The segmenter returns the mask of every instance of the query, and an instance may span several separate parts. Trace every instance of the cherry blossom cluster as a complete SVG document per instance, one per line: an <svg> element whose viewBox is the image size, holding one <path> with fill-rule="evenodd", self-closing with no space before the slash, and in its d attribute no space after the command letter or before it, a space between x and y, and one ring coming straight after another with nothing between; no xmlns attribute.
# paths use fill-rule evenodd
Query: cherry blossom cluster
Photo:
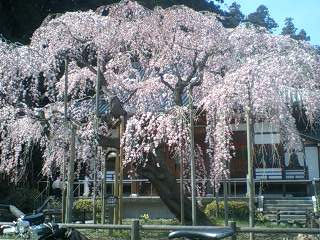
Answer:
<svg viewBox="0 0 320 240"><path fill-rule="evenodd" d="M176 151L180 157L185 157L186 155L189 137L189 132L187 128L182 125L182 120L178 117L172 114L166 114L150 113L150 112L133 116L128 123L126 127L126 131L122 140L122 145L124 150L125 160L124 164L133 164L134 167L144 167L150 159L155 159L158 161L162 161L165 159L156 159L157 155L156 150L162 146L168 146L170 151ZM152 158L150 158L150 154L152 154Z"/></svg>

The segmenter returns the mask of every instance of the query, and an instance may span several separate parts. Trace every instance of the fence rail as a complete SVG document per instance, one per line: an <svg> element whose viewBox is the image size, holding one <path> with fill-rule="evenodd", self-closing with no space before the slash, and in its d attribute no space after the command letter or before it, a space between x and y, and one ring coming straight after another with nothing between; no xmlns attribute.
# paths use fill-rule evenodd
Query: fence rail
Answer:
<svg viewBox="0 0 320 240"><path fill-rule="evenodd" d="M97 229L106 230L127 230L131 232L131 240L140 239L140 230L155 231L165 231L188 230L209 230L224 229L227 227L207 226L192 226L170 225L140 225L138 220L134 220L131 225L129 224L120 225L108 224L57 224L62 228L87 229L92 229L99 230ZM235 221L229 221L229 229L231 228L235 233L232 239L234 240L237 238L237 234L245 233L268 234L320 234L320 228L277 228L255 227L237 227ZM12 225L12 222L0 222L0 226L3 225Z"/></svg>
<svg viewBox="0 0 320 240"><path fill-rule="evenodd" d="M59 226L64 228L87 229L92 229L129 230L131 231L131 240L135 240L140 239L140 230L159 231L165 231L188 230L210 230L210 231L218 229L230 229L230 228L234 231L234 235L232 236L232 240L237 240L237 234L244 233L267 234L320 234L320 228L277 228L255 227L237 227L236 222L232 221L228 222L229 227L205 226L192 226L170 225L140 225L138 220L134 220L131 225L123 225L101 224L59 224Z"/></svg>

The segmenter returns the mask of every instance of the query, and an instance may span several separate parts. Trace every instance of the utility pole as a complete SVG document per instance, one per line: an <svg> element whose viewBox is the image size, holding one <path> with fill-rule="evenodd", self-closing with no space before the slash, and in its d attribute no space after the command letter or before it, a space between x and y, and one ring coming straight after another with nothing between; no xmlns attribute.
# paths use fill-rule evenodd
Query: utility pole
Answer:
<svg viewBox="0 0 320 240"><path fill-rule="evenodd" d="M191 185L192 205L192 225L195 226L197 225L196 212L196 191L195 172L195 159L194 148L195 150L194 143L194 128L193 107L193 103L192 92L191 83L189 86L189 106L190 126L190 154L191 174Z"/></svg>
<svg viewBox="0 0 320 240"><path fill-rule="evenodd" d="M66 210L66 172L67 152L67 147L65 144L64 155L62 171L62 180L63 184L62 195L62 222L66 221L65 220ZM64 95L64 122L66 130L68 129L68 58L66 55L65 62L65 76Z"/></svg>
<svg viewBox="0 0 320 240"><path fill-rule="evenodd" d="M66 223L70 223L72 222L72 218L73 198L73 193L74 177L74 173L75 153L76 155L75 148L75 144L76 128L74 124L72 124L71 133L70 153L70 157L68 167L68 172L67 191L67 197L66 212L66 216L65 221Z"/></svg>
<svg viewBox="0 0 320 240"><path fill-rule="evenodd" d="M249 106L246 110L246 118L247 138L247 152L248 164L247 185L247 195L249 198L249 227L254 227L255 223L254 222L255 211L254 200L255 191L254 189L253 168L253 155L252 157L253 149L253 138L252 140L253 135L252 131L253 126L251 120L251 110ZM250 232L250 240L254 240L254 234Z"/></svg>
<svg viewBox="0 0 320 240"><path fill-rule="evenodd" d="M98 53L97 62L97 69L96 88L96 92L95 111L95 131L96 145L95 149L94 168L94 177L93 196L93 221L95 225L97 222L96 194L97 190L97 161L99 156L98 143L98 137L99 119L100 115L99 110L100 93L101 75L100 64L99 55ZM102 179L104 182L105 180Z"/></svg>

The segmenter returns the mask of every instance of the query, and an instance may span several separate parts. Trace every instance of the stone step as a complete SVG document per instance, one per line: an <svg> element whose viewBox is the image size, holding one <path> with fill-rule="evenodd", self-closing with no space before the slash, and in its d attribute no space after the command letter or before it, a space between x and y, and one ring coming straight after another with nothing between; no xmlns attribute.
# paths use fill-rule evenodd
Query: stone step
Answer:
<svg viewBox="0 0 320 240"><path fill-rule="evenodd" d="M267 201L264 201L264 205L268 205L269 207L269 205L280 206L303 206L301 207L306 206L312 206L313 204L313 202L302 202L304 203L300 202L302 203L287 202L271 203Z"/></svg>
<svg viewBox="0 0 320 240"><path fill-rule="evenodd" d="M297 197L291 196L270 196L266 195L265 198L265 199L270 200L310 200L313 198L310 196Z"/></svg>
<svg viewBox="0 0 320 240"><path fill-rule="evenodd" d="M311 200L284 200L280 199L276 200L268 200L270 199L266 200L265 198L264 202L268 204L311 204L314 202Z"/></svg>
<svg viewBox="0 0 320 240"><path fill-rule="evenodd" d="M307 212L304 210L281 210L283 211L279 211L280 215L306 215ZM276 215L278 211L275 211L272 210L268 211L264 211L264 214Z"/></svg>
<svg viewBox="0 0 320 240"><path fill-rule="evenodd" d="M276 210L284 211L288 210L293 211L308 211L313 210L313 206L311 205L280 205L276 205L264 204L264 211L278 211Z"/></svg>
<svg viewBox="0 0 320 240"><path fill-rule="evenodd" d="M304 215L280 215L280 221L290 221L305 222L306 220L306 216ZM267 215L263 215L270 221L276 221L277 218L276 215L272 214L265 214Z"/></svg>
<svg viewBox="0 0 320 240"><path fill-rule="evenodd" d="M264 210L263 212L265 217L270 221L276 222L277 218L277 212L280 211L280 222L285 223L294 223L305 224L307 218L306 213L313 210L313 203L311 197L296 198L286 199L277 198L271 199L264 199Z"/></svg>

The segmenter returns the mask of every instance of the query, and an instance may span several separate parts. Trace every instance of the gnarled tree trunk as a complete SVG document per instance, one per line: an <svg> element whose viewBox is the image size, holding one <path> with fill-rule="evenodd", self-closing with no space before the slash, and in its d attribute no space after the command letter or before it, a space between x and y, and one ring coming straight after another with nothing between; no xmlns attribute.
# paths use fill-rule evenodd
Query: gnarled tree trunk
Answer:
<svg viewBox="0 0 320 240"><path fill-rule="evenodd" d="M181 216L180 201L180 189L175 177L171 174L169 170L162 160L157 167L154 157L149 156L149 160L146 164L146 166L139 166L137 169L137 173L142 176L150 180L154 188L155 188L161 199L171 212L180 220ZM192 223L192 212L191 214L192 205L191 200L184 195L185 213L184 211L185 221L188 225ZM212 224L206 215L197 207L197 225L212 225Z"/></svg>

